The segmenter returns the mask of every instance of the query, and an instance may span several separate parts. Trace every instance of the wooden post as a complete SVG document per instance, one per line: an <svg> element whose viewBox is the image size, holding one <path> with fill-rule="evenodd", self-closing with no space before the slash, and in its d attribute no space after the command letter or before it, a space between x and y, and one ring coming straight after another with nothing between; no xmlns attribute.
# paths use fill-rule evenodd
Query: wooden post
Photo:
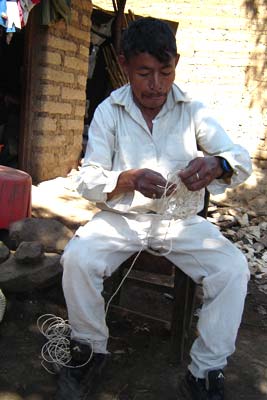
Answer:
<svg viewBox="0 0 267 400"><path fill-rule="evenodd" d="M120 49L120 45L122 29L123 25L124 17L124 11L126 3L126 0L118 0L117 3L117 13L115 21L114 34L114 47L117 54L119 54Z"/></svg>

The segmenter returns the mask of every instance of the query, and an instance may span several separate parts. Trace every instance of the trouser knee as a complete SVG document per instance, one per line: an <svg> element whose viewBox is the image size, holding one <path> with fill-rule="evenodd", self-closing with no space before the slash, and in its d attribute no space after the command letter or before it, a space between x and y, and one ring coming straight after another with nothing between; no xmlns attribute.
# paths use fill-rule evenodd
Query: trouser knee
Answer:
<svg viewBox="0 0 267 400"><path fill-rule="evenodd" d="M222 256L218 261L215 272L203 279L203 286L204 292L206 297L212 298L223 292L228 291L239 293L244 295L246 293L247 285L250 275L247 261L244 255L237 249L231 257L227 256L226 258Z"/></svg>
<svg viewBox="0 0 267 400"><path fill-rule="evenodd" d="M246 282L248 281L250 277L250 273L247 260L244 254L239 250L238 250L236 254L233 258L233 261L232 268L229 269L229 276L233 278L234 279L240 279L241 281L245 280Z"/></svg>
<svg viewBox="0 0 267 400"><path fill-rule="evenodd" d="M97 254L94 248L93 244L86 241L79 237L74 237L67 245L61 258L61 263L63 267L64 276L71 276L73 273L76 276L82 276L85 278L99 278L105 276L105 270L106 266L103 257Z"/></svg>

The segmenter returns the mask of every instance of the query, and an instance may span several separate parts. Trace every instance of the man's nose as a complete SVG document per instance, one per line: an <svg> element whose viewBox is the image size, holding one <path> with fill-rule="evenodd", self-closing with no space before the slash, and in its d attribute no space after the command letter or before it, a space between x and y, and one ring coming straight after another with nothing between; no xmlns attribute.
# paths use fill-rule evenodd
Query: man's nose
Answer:
<svg viewBox="0 0 267 400"><path fill-rule="evenodd" d="M154 73L151 77L149 84L150 85L150 89L154 90L156 91L161 90L162 85L160 77L158 73Z"/></svg>

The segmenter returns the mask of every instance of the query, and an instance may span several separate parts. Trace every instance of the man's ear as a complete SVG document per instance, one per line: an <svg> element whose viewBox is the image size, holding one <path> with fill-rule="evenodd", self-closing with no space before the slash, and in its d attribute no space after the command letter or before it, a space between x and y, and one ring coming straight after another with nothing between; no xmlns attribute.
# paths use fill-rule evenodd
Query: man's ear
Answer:
<svg viewBox="0 0 267 400"><path fill-rule="evenodd" d="M128 63L124 55L123 54L119 54L118 57L119 64L120 64L125 74L128 75L128 67L127 69Z"/></svg>
<svg viewBox="0 0 267 400"><path fill-rule="evenodd" d="M178 52L175 58L175 65L176 67L178 63L180 58L180 54Z"/></svg>

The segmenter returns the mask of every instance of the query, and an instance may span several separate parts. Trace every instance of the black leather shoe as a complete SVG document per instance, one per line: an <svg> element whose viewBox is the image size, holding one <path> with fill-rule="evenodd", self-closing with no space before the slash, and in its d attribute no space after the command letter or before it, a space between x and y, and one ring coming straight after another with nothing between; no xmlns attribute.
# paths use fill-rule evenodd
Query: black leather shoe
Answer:
<svg viewBox="0 0 267 400"><path fill-rule="evenodd" d="M91 355L91 346L72 341L71 346L72 361L69 366L62 367L59 374L58 385L57 391L55 396L55 400L86 400L95 387L102 373L107 361L107 354L94 353L88 363L86 363L89 359ZM83 364L86 365L79 366Z"/></svg>
<svg viewBox="0 0 267 400"><path fill-rule="evenodd" d="M182 397L187 400L224 400L224 375L222 370L212 370L214 371L209 371L206 379L202 379L196 378L188 371L188 372L181 384L180 389L181 394L185 397Z"/></svg>

